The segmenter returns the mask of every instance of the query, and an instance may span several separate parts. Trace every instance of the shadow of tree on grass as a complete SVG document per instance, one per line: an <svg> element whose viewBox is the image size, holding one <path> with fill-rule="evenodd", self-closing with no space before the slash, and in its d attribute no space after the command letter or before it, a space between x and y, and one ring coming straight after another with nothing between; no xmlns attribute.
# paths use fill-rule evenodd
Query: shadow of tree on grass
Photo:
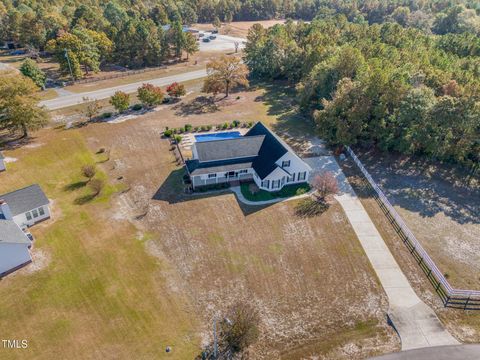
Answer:
<svg viewBox="0 0 480 360"><path fill-rule="evenodd" d="M86 181L79 181L69 184L67 184L64 188L65 191L74 191L78 189L82 188L86 186L88 182Z"/></svg>
<svg viewBox="0 0 480 360"><path fill-rule="evenodd" d="M204 96L200 96L188 102L182 102L174 106L175 115L180 116L198 115L202 114L213 113L219 110L218 106L212 101L210 97Z"/></svg>

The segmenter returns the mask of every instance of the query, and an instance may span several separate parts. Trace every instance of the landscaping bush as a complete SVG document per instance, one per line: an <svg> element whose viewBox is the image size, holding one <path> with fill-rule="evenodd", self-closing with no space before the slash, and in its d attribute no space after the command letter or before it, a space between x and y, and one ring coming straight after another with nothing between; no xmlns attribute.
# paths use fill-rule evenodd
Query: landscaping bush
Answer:
<svg viewBox="0 0 480 360"><path fill-rule="evenodd" d="M110 112L105 112L100 116L105 119L110 118L111 118L113 114Z"/></svg>
<svg viewBox="0 0 480 360"><path fill-rule="evenodd" d="M94 165L84 165L81 170L82 175L87 178L89 183L95 175L96 173L96 169Z"/></svg>
<svg viewBox="0 0 480 360"><path fill-rule="evenodd" d="M203 126L205 125L201 126L201 131L207 131L207 126Z"/></svg>
<svg viewBox="0 0 480 360"><path fill-rule="evenodd" d="M240 121L236 120L235 119L232 123L233 127L235 127L235 128L239 126L240 125Z"/></svg>
<svg viewBox="0 0 480 360"><path fill-rule="evenodd" d="M192 125L190 124L185 124L184 127L184 131L187 132L192 130Z"/></svg>
<svg viewBox="0 0 480 360"><path fill-rule="evenodd" d="M228 121L227 123L226 121L222 126L221 128L224 130L228 129L229 125Z"/></svg>
<svg viewBox="0 0 480 360"><path fill-rule="evenodd" d="M138 98L144 106L150 107L161 104L164 98L164 95L161 88L145 82L142 86L137 89Z"/></svg>
<svg viewBox="0 0 480 360"><path fill-rule="evenodd" d="M182 134L184 132L184 128L178 128L176 131L177 134Z"/></svg>
<svg viewBox="0 0 480 360"><path fill-rule="evenodd" d="M182 136L178 135L177 134L174 138L174 139L177 144L181 144L180 143L182 140Z"/></svg>
<svg viewBox="0 0 480 360"><path fill-rule="evenodd" d="M212 129L212 125L207 125L206 127L207 131L210 131Z"/></svg>
<svg viewBox="0 0 480 360"><path fill-rule="evenodd" d="M137 111L141 110L143 108L142 104L135 104L132 106L132 110Z"/></svg>
<svg viewBox="0 0 480 360"><path fill-rule="evenodd" d="M253 121L249 121L247 124L247 127L250 127L248 128L253 127L254 123Z"/></svg>
<svg viewBox="0 0 480 360"><path fill-rule="evenodd" d="M305 188L299 188L297 189L295 194L298 196L298 195L302 195L306 193L307 193L307 189Z"/></svg>
<svg viewBox="0 0 480 360"><path fill-rule="evenodd" d="M172 136L173 131L171 130L165 130L164 132L164 136L168 138Z"/></svg>
<svg viewBox="0 0 480 360"><path fill-rule="evenodd" d="M199 132L201 129L201 127L197 126L196 125L193 129L194 132Z"/></svg>
<svg viewBox="0 0 480 360"><path fill-rule="evenodd" d="M178 98L185 95L186 93L185 87L183 84L179 84L176 82L174 82L167 87L166 91L168 95L174 98Z"/></svg>
<svg viewBox="0 0 480 360"><path fill-rule="evenodd" d="M294 196L299 195L300 190L300 194L308 192L310 190L310 186L306 183L295 184L291 185L285 185L280 191L274 192L269 192L265 190L260 190L254 194L250 189L249 184L243 183L245 184L241 184L241 191L243 195L247 200L254 201L263 201L272 200L278 198L285 198Z"/></svg>

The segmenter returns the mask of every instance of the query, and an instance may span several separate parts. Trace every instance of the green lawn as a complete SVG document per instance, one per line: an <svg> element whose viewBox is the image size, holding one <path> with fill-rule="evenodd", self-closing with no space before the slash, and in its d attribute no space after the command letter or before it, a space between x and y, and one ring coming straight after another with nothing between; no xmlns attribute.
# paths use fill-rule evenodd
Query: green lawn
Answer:
<svg viewBox="0 0 480 360"><path fill-rule="evenodd" d="M280 198L286 198L298 195L304 194L310 190L310 186L308 183L304 183L284 186L280 191L276 192L270 192L263 190L261 190L253 194L249 189L250 184L246 183L241 185L241 191L243 195L247 200L254 201L266 201L275 199Z"/></svg>
<svg viewBox="0 0 480 360"><path fill-rule="evenodd" d="M33 142L38 145L7 151L5 155L17 158L16 162L8 164L8 171L1 174L0 193L16 189L32 183L39 183L53 203L52 207L53 219L31 228L36 239L33 252L48 259L43 269L34 272L35 263L1 281L0 296L2 303L0 310L0 325L3 339L28 339L28 348L20 351L0 348L0 359L21 359L25 358L46 359L126 358L158 359L166 356L164 350L167 345L172 346L176 358L193 358L198 351L195 316L187 311L188 301L168 289L163 274L169 266L146 253L144 243L152 238L140 232L126 220L114 220L111 215L115 210L112 206L113 198L122 187L121 183L113 183L102 170L96 175L107 183L101 195L93 200L88 198L91 193L80 174L81 165L104 161L104 154L96 155L89 151L80 130L43 130Z"/></svg>

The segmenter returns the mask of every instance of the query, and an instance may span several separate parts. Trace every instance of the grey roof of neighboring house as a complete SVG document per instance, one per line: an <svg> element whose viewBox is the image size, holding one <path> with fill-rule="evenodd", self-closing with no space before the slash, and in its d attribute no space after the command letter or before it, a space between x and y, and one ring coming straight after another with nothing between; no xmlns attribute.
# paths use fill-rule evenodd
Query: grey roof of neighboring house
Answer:
<svg viewBox="0 0 480 360"><path fill-rule="evenodd" d="M265 137L263 134L259 136L241 137L230 139L206 141L204 142L196 142L195 145L198 155L198 160L201 162L207 162L238 158L244 158L257 156L259 152Z"/></svg>
<svg viewBox="0 0 480 360"><path fill-rule="evenodd" d="M220 161L205 163L199 163L198 160L187 160L186 162L187 168L191 176L206 174L234 171L237 170L247 169L252 167L252 159L239 159L236 161Z"/></svg>
<svg viewBox="0 0 480 360"><path fill-rule="evenodd" d="M24 213L33 209L50 204L48 199L38 184L35 184L6 194L0 195L0 199L4 200L8 205L13 216Z"/></svg>
<svg viewBox="0 0 480 360"><path fill-rule="evenodd" d="M26 235L13 220L6 220L0 219L0 244L5 243L21 243L30 244L30 241Z"/></svg>

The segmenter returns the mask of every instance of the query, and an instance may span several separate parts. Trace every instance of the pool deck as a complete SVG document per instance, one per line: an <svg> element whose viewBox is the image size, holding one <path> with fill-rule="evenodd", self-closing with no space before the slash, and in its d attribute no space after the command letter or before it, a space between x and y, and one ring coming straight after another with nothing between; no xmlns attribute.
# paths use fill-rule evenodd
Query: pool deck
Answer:
<svg viewBox="0 0 480 360"><path fill-rule="evenodd" d="M180 146L182 150L190 151L192 146L195 141L196 143L195 135L212 135L220 133L235 132L239 132L242 136L246 133L248 132L249 128L235 128L231 129L217 131L201 132L197 132L195 133L193 132L185 134L182 135L182 142L181 140Z"/></svg>

